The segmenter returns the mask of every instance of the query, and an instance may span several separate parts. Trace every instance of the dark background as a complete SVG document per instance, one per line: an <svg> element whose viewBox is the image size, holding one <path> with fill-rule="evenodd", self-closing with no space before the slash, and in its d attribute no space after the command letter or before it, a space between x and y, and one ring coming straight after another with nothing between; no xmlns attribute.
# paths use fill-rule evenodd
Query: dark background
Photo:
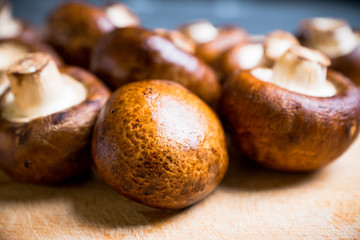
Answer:
<svg viewBox="0 0 360 240"><path fill-rule="evenodd" d="M175 28L182 23L197 19L207 19L216 24L228 23L240 25L246 28L251 34L261 34L279 28L290 31L295 31L299 20L306 18L320 16L343 18L349 21L352 26L360 26L360 1L313 1L305 0L301 1L269 0L197 0L193 1L187 0L125 0L121 2L126 4L139 15L144 26L150 28L158 27L169 28ZM12 0L15 16L27 19L39 25L44 21L48 12L55 6L66 1L56 0ZM87 0L97 5L102 5L111 1L103 0Z"/></svg>

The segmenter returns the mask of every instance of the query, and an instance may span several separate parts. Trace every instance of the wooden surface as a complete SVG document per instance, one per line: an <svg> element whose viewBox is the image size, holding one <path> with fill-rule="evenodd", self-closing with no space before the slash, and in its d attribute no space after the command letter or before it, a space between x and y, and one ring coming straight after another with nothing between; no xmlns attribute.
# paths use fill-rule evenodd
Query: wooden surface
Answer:
<svg viewBox="0 0 360 240"><path fill-rule="evenodd" d="M89 179L58 186L39 186L15 182L0 173L0 240L25 239L180 239L314 239L360 239L360 142L359 138L349 151L334 163L317 172L305 174L287 174L266 170L243 161L239 157L233 156L227 176L214 193L200 203L180 211L164 211L150 208L123 198L94 176Z"/></svg>

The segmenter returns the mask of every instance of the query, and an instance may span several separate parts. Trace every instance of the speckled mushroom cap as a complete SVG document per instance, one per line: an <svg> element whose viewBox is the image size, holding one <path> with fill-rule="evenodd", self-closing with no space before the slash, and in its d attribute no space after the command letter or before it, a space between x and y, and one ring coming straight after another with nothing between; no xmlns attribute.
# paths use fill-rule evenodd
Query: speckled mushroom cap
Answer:
<svg viewBox="0 0 360 240"><path fill-rule="evenodd" d="M195 203L199 201L212 192L222 179L227 169L228 158L224 133L221 125L215 113L200 99L179 84L168 81L153 80L131 83L126 85L115 91L101 112L97 121L93 135L92 152L96 170L100 177L115 190L128 198L149 206L166 209L180 209Z"/></svg>
<svg viewBox="0 0 360 240"><path fill-rule="evenodd" d="M269 168L288 171L308 171L317 169L329 163L341 155L352 143L356 138L359 132L360 116L360 92L351 81L335 71L328 70L328 78L337 89L337 93L330 97L313 97L290 91L268 82L263 81L255 77L247 70L232 77L225 85L224 90L219 106L219 110L231 132L241 152L251 159Z"/></svg>

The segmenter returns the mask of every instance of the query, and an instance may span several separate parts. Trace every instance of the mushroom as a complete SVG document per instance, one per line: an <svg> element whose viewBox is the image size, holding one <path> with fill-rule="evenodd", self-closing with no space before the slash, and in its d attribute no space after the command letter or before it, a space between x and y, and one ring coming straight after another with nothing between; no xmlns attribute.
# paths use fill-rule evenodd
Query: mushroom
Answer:
<svg viewBox="0 0 360 240"><path fill-rule="evenodd" d="M94 49L92 56L90 69L102 79L113 89L115 89L127 83L135 81L139 81L147 79L159 79L172 80L183 85L192 91L205 101L211 104L217 102L220 92L220 86L213 71L199 59L193 55L180 49L172 42L158 34L142 28L130 28L130 27L115 30L101 39Z"/></svg>
<svg viewBox="0 0 360 240"><path fill-rule="evenodd" d="M45 37L50 44L57 50L67 63L77 65L88 68L90 59L91 51L97 42L102 36L118 27L119 28L130 26L136 26L140 24L138 17L133 13L124 5L119 3L115 3L104 8L103 9L96 6L81 2L68 2L54 9L50 14L46 22L45 31Z"/></svg>
<svg viewBox="0 0 360 240"><path fill-rule="evenodd" d="M1 158L0 167L9 175L18 180L36 183L57 183L68 179L88 169L91 165L90 146L90 139L94 123L101 108L105 103L109 95L108 89L94 76L82 69L74 67L66 67L59 70L50 55L38 52L27 55L10 66L7 72L10 83L10 89L1 96L0 103L1 108L0 125L0 154Z"/></svg>
<svg viewBox="0 0 360 240"><path fill-rule="evenodd" d="M242 43L238 44L229 50L224 53L219 59L217 70L221 73L222 82L226 82L224 81L235 72L240 71L251 69L260 66L271 67L278 58L289 48L294 45L299 45L299 43L295 36L288 32L280 30L276 30L269 33L264 37L260 39L257 36L256 39L251 42L247 43Z"/></svg>
<svg viewBox="0 0 360 240"><path fill-rule="evenodd" d="M35 27L28 23L24 21L17 19L14 18L12 14L12 7L9 1L7 0L2 0L0 3L0 40L9 39L20 39L24 41L29 42L33 41L38 38L37 37Z"/></svg>
<svg viewBox="0 0 360 240"><path fill-rule="evenodd" d="M92 144L92 152L96 171L100 177L116 191L128 198L149 206L164 209L180 209L196 203L211 193L224 177L228 164L228 157L224 131L218 118L211 108L196 96L179 84L171 81L159 80L150 80L126 84L115 91L101 112L95 126Z"/></svg>
<svg viewBox="0 0 360 240"><path fill-rule="evenodd" d="M317 169L329 163L341 155L352 143L358 137L360 118L360 93L357 87L347 78L332 70L326 70L331 61L318 51L299 46L293 46L276 61L272 69L260 67L237 73L225 84L224 91L219 106L219 111L231 130L235 141L244 155L264 166L274 169L288 171L309 171Z"/></svg>
<svg viewBox="0 0 360 240"><path fill-rule="evenodd" d="M208 21L204 20L199 20L184 25L179 28L181 32L196 43L196 55L199 57L211 66L216 67L219 56L227 50L237 44L244 43L248 41L248 35L246 31L242 28L234 26L222 26L216 27Z"/></svg>
<svg viewBox="0 0 360 240"><path fill-rule="evenodd" d="M330 58L332 63L331 67L345 74L359 86L360 86L360 32L354 31L346 21L342 19L328 18L314 18L303 20L300 25L299 37L304 45L318 50L322 52Z"/></svg>
<svg viewBox="0 0 360 240"><path fill-rule="evenodd" d="M22 40L18 39L9 39L5 40L0 40L0 97L9 86L9 82L6 75L6 71L10 65L19 59L23 57L28 53L39 51L46 52L52 55L57 65L61 65L62 61L54 50L49 46L38 41L26 42Z"/></svg>

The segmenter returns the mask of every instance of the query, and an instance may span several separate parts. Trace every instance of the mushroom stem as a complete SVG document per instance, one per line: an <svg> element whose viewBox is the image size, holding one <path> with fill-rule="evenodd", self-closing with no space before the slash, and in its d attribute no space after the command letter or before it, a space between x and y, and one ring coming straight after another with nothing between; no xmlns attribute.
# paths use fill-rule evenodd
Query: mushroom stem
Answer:
<svg viewBox="0 0 360 240"><path fill-rule="evenodd" d="M120 28L140 25L140 21L136 15L125 5L120 3L114 3L105 8L105 13L108 18L116 27Z"/></svg>
<svg viewBox="0 0 360 240"><path fill-rule="evenodd" d="M359 43L359 39L353 31L350 26L346 21L341 19L323 18L315 18L308 20L304 20L301 25L301 27L305 34L306 43L310 47L314 48L322 52L328 56L332 58L347 54L351 52Z"/></svg>
<svg viewBox="0 0 360 240"><path fill-rule="evenodd" d="M12 9L10 4L7 0L1 5L0 3L0 38L9 38L14 37L20 33L21 31L21 25L17 20L13 18L12 13Z"/></svg>
<svg viewBox="0 0 360 240"><path fill-rule="evenodd" d="M272 80L270 81L280 86L289 90L313 96L333 96L336 92L336 88L328 81L326 76L327 68L330 64L330 60L326 56L315 50L313 50L299 46L293 46L285 52L275 63L273 70Z"/></svg>
<svg viewBox="0 0 360 240"><path fill-rule="evenodd" d="M4 112L7 118L30 118L32 119L41 116L45 116L65 109L75 105L86 99L86 90L81 83L80 83L66 75L61 74L51 56L47 54L38 52L38 53L28 54L23 58L16 62L8 69L7 74L10 81L10 88L14 98L12 104L8 104Z"/></svg>
<svg viewBox="0 0 360 240"><path fill-rule="evenodd" d="M181 28L181 32L186 36L188 37L194 41L199 44L209 42L213 40L217 37L219 32L217 28L212 24L209 22L205 20L199 20L199 21L186 25L185 26Z"/></svg>

